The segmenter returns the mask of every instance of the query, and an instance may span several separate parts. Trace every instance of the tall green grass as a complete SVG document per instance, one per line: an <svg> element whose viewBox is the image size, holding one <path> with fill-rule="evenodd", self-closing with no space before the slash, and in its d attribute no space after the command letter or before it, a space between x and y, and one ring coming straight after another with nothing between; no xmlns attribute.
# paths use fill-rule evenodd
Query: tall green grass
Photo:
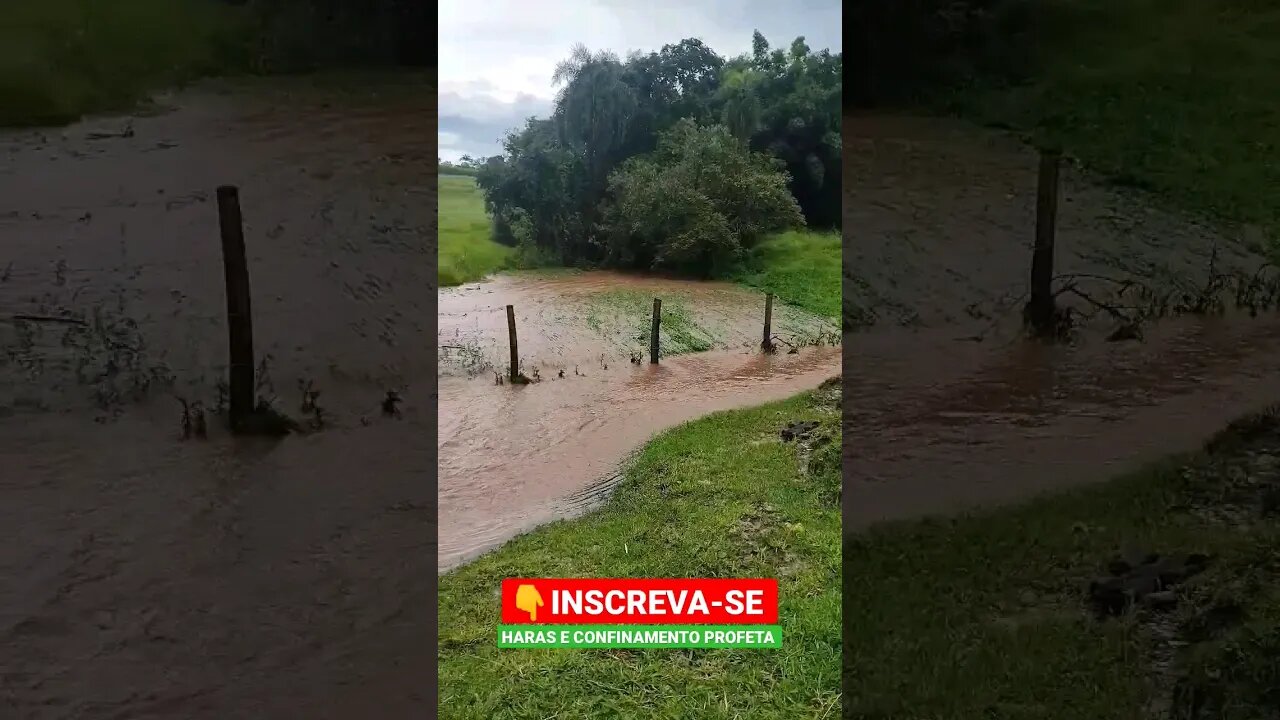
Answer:
<svg viewBox="0 0 1280 720"><path fill-rule="evenodd" d="M1171 458L1141 471L1097 485L1044 496L1028 504L948 518L902 521L844 537L843 557L845 718L1053 718L1057 720L1125 720L1141 717L1247 719L1273 717L1280 708L1280 572L1280 525L1240 489L1267 483L1248 458L1272 455L1279 437L1258 418L1228 428L1200 453ZM1129 548L1169 555L1203 552L1215 558L1206 573L1177 588L1178 606L1166 616L1143 611L1100 622L1087 613L1089 581L1105 572L1107 561ZM1239 610L1241 621L1214 620L1219 611ZM1172 698L1173 708L1153 715L1152 707ZM1164 674L1170 685L1156 690L1151 681Z"/></svg>
<svg viewBox="0 0 1280 720"><path fill-rule="evenodd" d="M452 286L480 279L509 265L514 257L514 249L498 244L491 239L490 221L485 211L482 196L473 178L460 175L440 175L439 180L439 226L438 279L440 286Z"/></svg>
<svg viewBox="0 0 1280 720"><path fill-rule="evenodd" d="M245 48L239 39L246 11L209 0L10 0L0 4L0 126L54 125L73 121L88 113L126 109L160 89L238 66L243 61Z"/></svg>
<svg viewBox="0 0 1280 720"><path fill-rule="evenodd" d="M1229 220L1253 223L1280 235L1280 205L1274 198L1280 183L1280 4L1258 0L1047 0L1039 5L1046 18L1037 22L1037 62L1029 82L1013 84L987 78L953 88L946 97L947 108L981 121L1028 131L1037 143L1059 144L1091 168L1121 183L1150 190L1181 207Z"/></svg>
<svg viewBox="0 0 1280 720"><path fill-rule="evenodd" d="M769 237L754 249L746 265L732 279L743 284L774 294L788 303L825 317L836 318L840 316L842 295L841 256L841 235L835 232L792 231Z"/></svg>

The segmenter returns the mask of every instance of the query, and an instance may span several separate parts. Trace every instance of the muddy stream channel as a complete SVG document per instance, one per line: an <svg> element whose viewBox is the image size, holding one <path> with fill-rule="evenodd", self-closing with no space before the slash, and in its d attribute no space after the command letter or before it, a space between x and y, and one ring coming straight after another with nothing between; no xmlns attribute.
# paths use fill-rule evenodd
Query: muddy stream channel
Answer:
<svg viewBox="0 0 1280 720"><path fill-rule="evenodd" d="M957 339L954 332L885 332L846 337L845 468L845 531L854 532L876 522L962 511L1014 501L1079 484L1107 480L1173 453L1191 451L1237 417L1280 401L1280 316L1263 318L1173 319L1150 331L1144 343L1108 343L1096 336L1073 347L1046 347L1030 342L1009 341L992 346Z"/></svg>
<svg viewBox="0 0 1280 720"><path fill-rule="evenodd" d="M760 353L765 296L735 285L637 277L604 272L502 275L485 282L440 290L439 467L440 563L446 570L536 525L591 509L616 483L624 460L657 432L712 412L761 404L813 388L840 371L840 351L834 324L783 304L775 305L773 327L777 336L798 348L794 354L783 343L774 355ZM497 384L509 364L506 309L508 303L515 308L522 373L539 381L523 385ZM654 297L663 299L662 347L680 352L651 365L648 356L650 314Z"/></svg>

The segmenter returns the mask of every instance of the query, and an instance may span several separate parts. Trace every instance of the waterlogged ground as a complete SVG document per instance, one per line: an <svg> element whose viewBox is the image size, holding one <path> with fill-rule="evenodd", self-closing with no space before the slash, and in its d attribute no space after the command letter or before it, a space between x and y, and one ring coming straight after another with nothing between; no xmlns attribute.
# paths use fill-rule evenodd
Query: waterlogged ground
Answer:
<svg viewBox="0 0 1280 720"><path fill-rule="evenodd" d="M714 350L754 351L761 345L766 304L765 294L736 284L638 276L606 271L556 271L501 274L486 281L440 290L438 340L441 350L440 373L447 375L474 375L489 371L507 372L509 364L507 305L514 306L521 368L526 375L582 371L608 364L629 363L638 358L649 360L653 299L661 299L660 353L662 357ZM775 300L772 312L771 331L781 349L839 343L835 323Z"/></svg>
<svg viewBox="0 0 1280 720"><path fill-rule="evenodd" d="M212 402L226 363L224 284L214 191L221 183L240 186L252 291L256 349L277 392L295 402L298 379L310 379L332 395L358 385L375 397L384 386L402 386L429 366L418 339L428 330L434 278L423 278L433 249L435 189L430 142L421 136L434 102L420 98L430 87L392 84L358 92L279 84L254 90L204 90L168 100L178 110L147 117L101 119L61 129L0 135L4 196L0 201L0 413L92 406L105 413L154 389ZM59 321L14 321L13 316L53 317Z"/></svg>
<svg viewBox="0 0 1280 720"><path fill-rule="evenodd" d="M845 529L852 532L876 522L1014 501L1042 491L1106 479L1164 455L1193 449L1231 420L1280 399L1280 311L1207 318L1181 317L1147 325L1143 342L1106 342L1113 325L1105 315L1085 326L1074 343L1050 348L1021 340L1017 332L1034 236L1036 154L1004 135L943 121L881 117L845 119L846 324L862 329L845 335ZM1262 264L1244 231L1228 233L1151 206L1143 196L1102 187L1074 169L1065 170L1056 255L1061 272L1137 279L1161 288L1193 290L1204 285L1212 257L1218 272L1254 271ZM1105 280L1081 278L1082 287L1102 298L1116 286Z"/></svg>
<svg viewBox="0 0 1280 720"><path fill-rule="evenodd" d="M1259 410L1280 398L1280 317L1170 321L1144 343L1113 344L1095 336L1075 347L1049 348L1021 341L988 346L959 341L945 333L853 334L844 340L853 358L846 363L845 531L854 531L879 521L962 510L1019 500L1036 493L1112 478L1175 452L1191 451L1236 417Z"/></svg>
<svg viewBox="0 0 1280 720"><path fill-rule="evenodd" d="M435 461L428 440L435 417L427 354L435 280L434 86L424 80L402 79L201 88L163 99L157 115L100 119L60 129L0 134L0 455L0 524L10 536L0 553L0 717L36 718L413 717L424 712L423 677L436 662L429 641L436 528L426 481ZM322 432L275 441L231 441L210 412L210 439L181 441L179 397L216 409L226 358L225 304L214 190L221 183L240 186L245 221L261 394L303 421L300 384L310 382L324 411ZM401 392L400 418L382 417L379 405L388 389Z"/></svg>
<svg viewBox="0 0 1280 720"><path fill-rule="evenodd" d="M839 373L840 350L834 323L780 303L774 305L772 327L780 352L761 354L765 295L737 285L634 276L603 272L501 274L485 282L440 290L439 479L441 570L447 570L534 526L585 510L607 494L627 456L659 431L715 411L761 404L806 390ZM506 304L515 307L522 373L539 381L515 386L496 377L507 373L509 358ZM662 299L661 363L649 364L650 323L654 297Z"/></svg>
<svg viewBox="0 0 1280 720"><path fill-rule="evenodd" d="M845 207L845 315L854 326L924 326L961 325L1018 314L1024 301L1034 235L1038 153L1012 136L956 121L895 116L845 117L843 132ZM1158 207L1144 194L1101 184L1067 159L1062 166L1055 253L1055 274L1076 276L1073 282L1091 294L1113 291L1117 285L1092 275L1118 280L1140 280L1161 291L1202 288L1212 261L1217 272L1254 272L1261 266L1261 239L1256 228L1222 228Z"/></svg>

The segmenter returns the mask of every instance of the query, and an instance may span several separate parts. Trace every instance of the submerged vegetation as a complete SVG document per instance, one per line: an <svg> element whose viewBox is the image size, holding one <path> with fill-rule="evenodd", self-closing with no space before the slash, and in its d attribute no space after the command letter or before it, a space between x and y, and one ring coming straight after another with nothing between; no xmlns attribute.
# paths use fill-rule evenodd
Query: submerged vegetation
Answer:
<svg viewBox="0 0 1280 720"><path fill-rule="evenodd" d="M561 87L550 119L533 118L507 135L503 154L481 163L477 177L494 224L494 238L503 244L528 247L563 264L674 271L702 276L726 275L743 263L760 240L771 233L801 227L838 228L840 220L840 140L841 56L825 50L814 53L799 37L786 49L773 49L757 31L751 54L725 60L697 39L687 39L647 54L634 53L625 60L580 46L557 69L553 81Z"/></svg>

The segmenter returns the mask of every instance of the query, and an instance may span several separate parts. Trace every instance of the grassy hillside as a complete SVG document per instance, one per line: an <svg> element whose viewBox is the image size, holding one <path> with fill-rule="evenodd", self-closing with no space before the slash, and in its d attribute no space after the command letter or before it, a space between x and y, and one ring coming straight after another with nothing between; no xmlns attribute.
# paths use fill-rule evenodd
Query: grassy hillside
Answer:
<svg viewBox="0 0 1280 720"><path fill-rule="evenodd" d="M60 124L71 121L88 112L127 109L151 92L223 69L242 60L235 38L245 19L244 12L213 0L43 0L37 2L13 1L0 3L0 126Z"/></svg>
<svg viewBox="0 0 1280 720"><path fill-rule="evenodd" d="M1255 243L1280 235L1280 203L1275 202L1275 189L1280 186L1280 48L1280 4L1258 0L1044 0L1029 4L1039 13L1022 18L1031 28L1023 37L1034 60L1023 82L985 72L954 86L939 99L940 107L977 120L1027 131L1037 143L1059 144L1093 169L1121 183L1149 189L1180 207L1258 226L1250 235ZM978 45L974 53L991 52L997 40ZM1010 6L1019 4L1005 1L981 4ZM1005 68L1021 74L1026 68Z"/></svg>
<svg viewBox="0 0 1280 720"><path fill-rule="evenodd" d="M130 110L153 94L202 77L257 75L402 67L432 67L434 55L419 37L434 21L425 4L394 0L334 1L300 0L254 0L237 4L221 0L7 0L0 2L0 126L64 125L87 114Z"/></svg>
<svg viewBox="0 0 1280 720"><path fill-rule="evenodd" d="M986 717L1097 720L1148 717L1235 720L1274 717L1280 708L1280 506L1280 421L1274 413L1241 421L1208 443L1204 452L1167 461L1144 472L1011 508L959 518L897 523L846 539L843 555L846 669L845 717L968 719ZM1173 584L1172 603L1132 607L1117 617L1094 617L1089 598L1090 580L1122 570L1108 569L1119 557L1147 554L1209 556L1204 572Z"/></svg>
<svg viewBox="0 0 1280 720"><path fill-rule="evenodd" d="M839 491L839 381L812 393L758 408L715 414L662 433L639 453L623 484L603 509L582 518L541 527L464 567L440 577L440 706L443 717L458 718L608 717L670 719L699 718L835 718L839 716L840 617L839 562L840 522ZM783 648L776 650L497 650L494 639L500 611L496 593L505 577L707 577L779 577ZM779 441L778 429L796 419L818 421L824 439L801 470L796 447Z"/></svg>
<svg viewBox="0 0 1280 720"><path fill-rule="evenodd" d="M796 231L780 234L769 238L754 249L746 267L731 278L739 282L776 295L791 304L822 316L834 319L839 317L841 309L841 236L835 232Z"/></svg>
<svg viewBox="0 0 1280 720"><path fill-rule="evenodd" d="M485 212L482 196L472 177L442 174L439 178L439 221L438 280L443 288L477 280L506 266L512 259L514 250L491 240L490 220Z"/></svg>

